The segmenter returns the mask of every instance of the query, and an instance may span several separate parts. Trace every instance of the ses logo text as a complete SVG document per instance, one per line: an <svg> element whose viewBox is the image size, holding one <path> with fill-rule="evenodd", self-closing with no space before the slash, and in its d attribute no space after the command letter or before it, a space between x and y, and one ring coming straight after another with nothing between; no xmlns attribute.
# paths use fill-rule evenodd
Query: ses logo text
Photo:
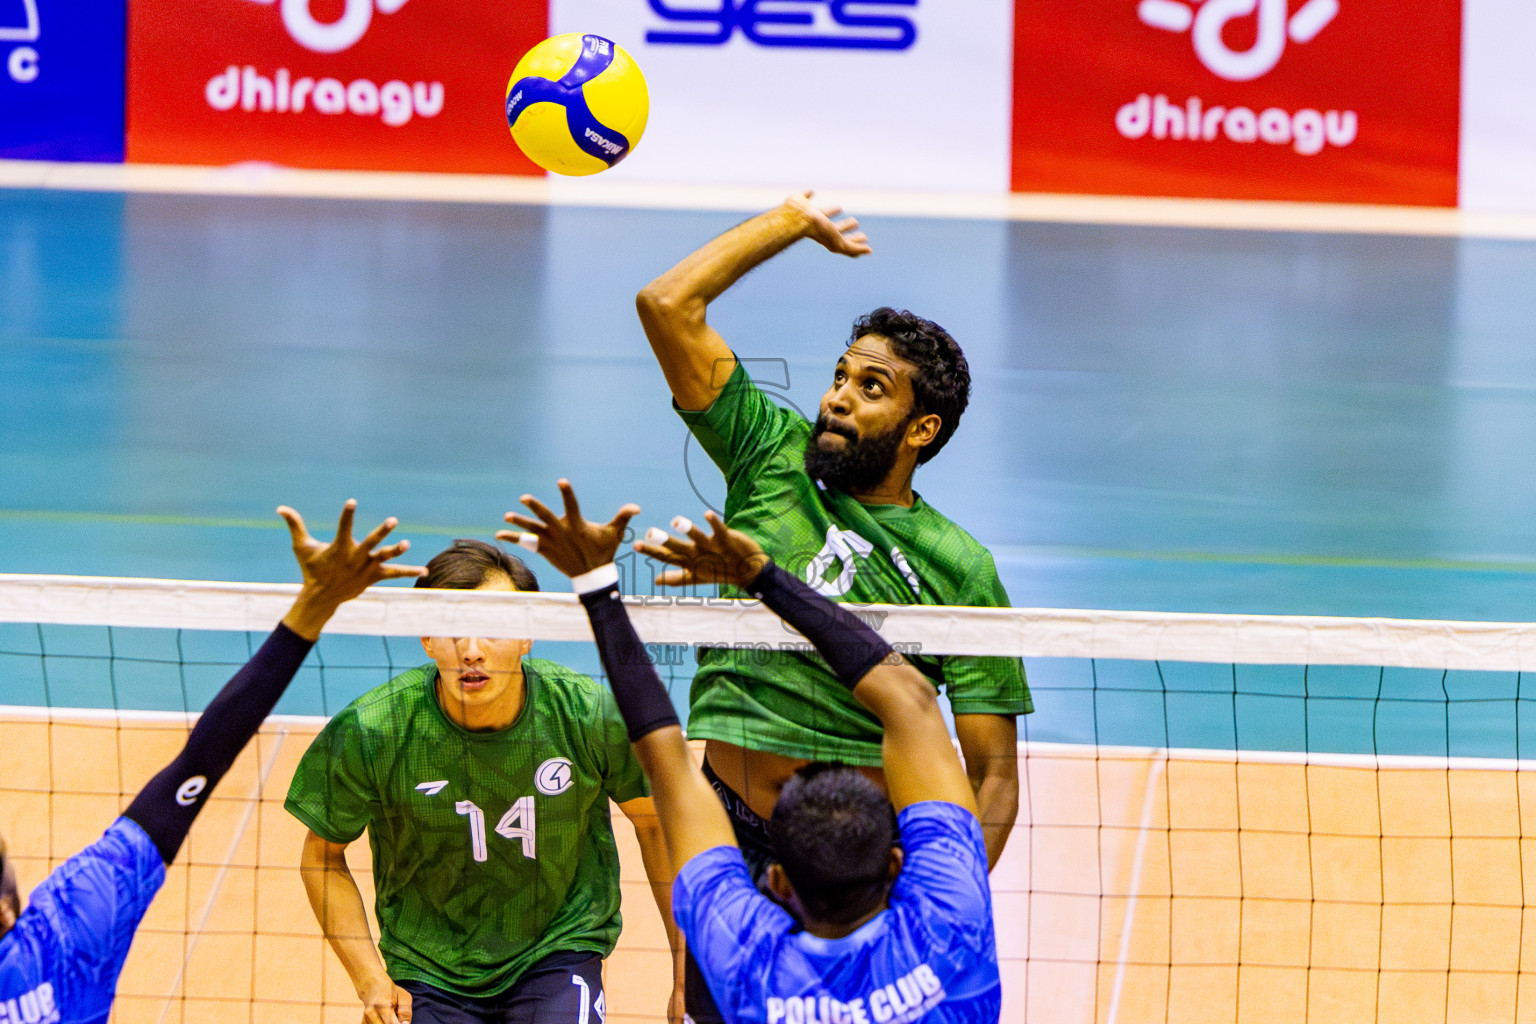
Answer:
<svg viewBox="0 0 1536 1024"><path fill-rule="evenodd" d="M348 114L380 118L387 126L400 127L416 116L432 118L443 110L445 95L442 82L389 80L380 84L363 77L345 83L336 78L293 74L288 68L277 68L269 77L252 66L230 66L208 80L204 97L212 109L302 114L308 111L325 115ZM376 12L386 15L397 13L409 0L346 0L342 16L331 24L317 20L311 9L312 0L278 0L282 23L294 42L313 53L330 54L345 51L363 39ZM248 0L269 5L275 0Z"/></svg>
<svg viewBox="0 0 1536 1024"><path fill-rule="evenodd" d="M703 5L682 0L649 0L650 10L670 27L646 31L647 44L717 46L730 42L737 33L752 44L767 47L826 49L908 50L917 40L917 28L912 19L899 12L915 8L919 0L707 0Z"/></svg>
<svg viewBox="0 0 1536 1024"><path fill-rule="evenodd" d="M1292 14L1288 0L1203 0L1197 12L1182 0L1140 0L1136 15L1145 26L1173 33L1189 32L1197 59L1215 76L1229 82L1248 82L1260 79L1278 65L1289 44L1303 45L1315 39L1339 14L1339 0L1307 0ZM1221 140L1245 144L1257 142L1290 147L1300 154L1311 157L1328 146L1345 147L1356 141L1359 118L1354 110L1303 108L1294 112L1274 106L1256 112L1251 106L1210 103L1195 95L1180 103L1171 101L1167 95L1142 93L1119 108L1113 122L1124 138L1211 142ZM1252 18L1256 29L1253 43L1245 50L1233 50L1222 36L1230 21Z"/></svg>

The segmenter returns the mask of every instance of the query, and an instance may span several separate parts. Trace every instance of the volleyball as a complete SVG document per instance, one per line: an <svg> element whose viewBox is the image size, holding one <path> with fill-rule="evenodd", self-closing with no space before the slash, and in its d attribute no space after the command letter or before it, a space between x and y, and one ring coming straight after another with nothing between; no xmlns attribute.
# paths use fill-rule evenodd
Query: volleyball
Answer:
<svg viewBox="0 0 1536 1024"><path fill-rule="evenodd" d="M643 73L629 53L612 41L598 35L572 33L552 37L537 44L516 64L506 90L506 113L511 134L523 152L539 166L556 173L577 176L601 172L623 160L637 144L645 128L649 109L648 92Z"/></svg>

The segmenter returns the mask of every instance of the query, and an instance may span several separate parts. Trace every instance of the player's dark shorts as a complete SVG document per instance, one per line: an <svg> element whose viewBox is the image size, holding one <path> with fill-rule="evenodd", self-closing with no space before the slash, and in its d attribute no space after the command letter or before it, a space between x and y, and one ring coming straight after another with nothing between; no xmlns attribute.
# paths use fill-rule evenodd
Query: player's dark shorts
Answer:
<svg viewBox="0 0 1536 1024"><path fill-rule="evenodd" d="M535 963L509 990L494 997L478 998L452 994L418 981L400 981L396 984L412 996L412 1024L603 1024L607 1012L602 985L602 959L594 953L555 953Z"/></svg>
<svg viewBox="0 0 1536 1024"><path fill-rule="evenodd" d="M703 766L703 774L715 790L726 810L749 873L760 890L767 891L765 878L768 866L774 859L767 822L750 809L746 801L719 779L706 760ZM723 1024L724 1020L716 1005L693 955L689 951L685 966L685 1006L687 1015L697 1024Z"/></svg>

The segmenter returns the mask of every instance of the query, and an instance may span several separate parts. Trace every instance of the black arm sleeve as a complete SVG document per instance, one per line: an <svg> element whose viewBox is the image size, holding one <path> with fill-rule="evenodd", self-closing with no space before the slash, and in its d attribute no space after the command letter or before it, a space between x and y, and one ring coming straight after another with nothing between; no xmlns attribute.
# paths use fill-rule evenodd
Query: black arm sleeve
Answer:
<svg viewBox="0 0 1536 1024"><path fill-rule="evenodd" d="M143 828L160 852L167 866L172 862L204 803L285 691L313 645L280 623L248 663L235 674L208 706L193 729L182 752L145 786L123 814Z"/></svg>
<svg viewBox="0 0 1536 1024"><path fill-rule="evenodd" d="M893 650L876 631L846 609L814 592L809 586L770 561L746 589L807 638L843 684L851 689L872 669L893 654Z"/></svg>
<svg viewBox="0 0 1536 1024"><path fill-rule="evenodd" d="M663 683L651 664L645 648L634 629L620 596L617 583L579 596L587 611L602 662L609 679L616 703L627 726L631 743L658 729L681 724Z"/></svg>

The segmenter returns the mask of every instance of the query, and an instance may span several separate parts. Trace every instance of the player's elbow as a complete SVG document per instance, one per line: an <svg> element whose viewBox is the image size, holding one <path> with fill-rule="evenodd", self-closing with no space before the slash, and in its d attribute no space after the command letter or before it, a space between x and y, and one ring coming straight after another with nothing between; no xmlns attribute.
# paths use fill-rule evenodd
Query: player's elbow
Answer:
<svg viewBox="0 0 1536 1024"><path fill-rule="evenodd" d="M300 870L306 885L333 870L347 871L344 845L330 843L312 831L307 831L305 837L300 859Z"/></svg>
<svg viewBox="0 0 1536 1024"><path fill-rule="evenodd" d="M652 282L640 290L635 299L636 310L643 322L653 322L665 317L673 301L667 294L659 280Z"/></svg>
<svg viewBox="0 0 1536 1024"><path fill-rule="evenodd" d="M664 279L657 279L641 290L636 297L636 308L643 325L649 330L664 329L689 323L701 317L702 305L691 297L680 293L667 285Z"/></svg>
<svg viewBox="0 0 1536 1024"><path fill-rule="evenodd" d="M865 675L855 690L855 696L863 701L884 723L917 721L929 717L941 719L937 693L927 679L909 665L880 664Z"/></svg>

